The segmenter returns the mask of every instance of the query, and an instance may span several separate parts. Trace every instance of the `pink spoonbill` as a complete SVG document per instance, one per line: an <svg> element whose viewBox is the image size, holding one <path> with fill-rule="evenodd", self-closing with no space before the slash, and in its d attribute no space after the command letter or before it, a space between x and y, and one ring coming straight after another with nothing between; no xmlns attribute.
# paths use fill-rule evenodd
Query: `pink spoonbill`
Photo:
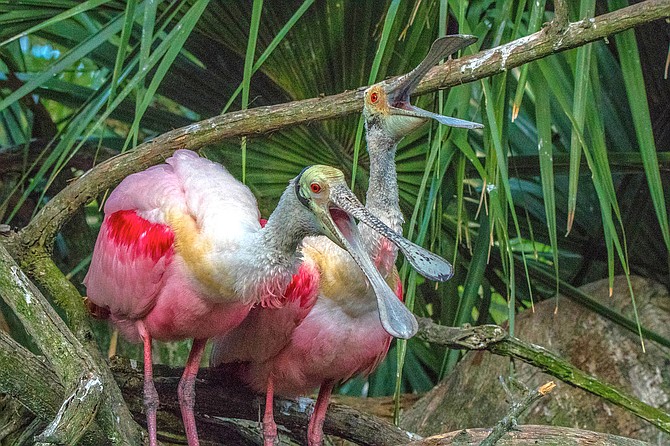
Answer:
<svg viewBox="0 0 670 446"><path fill-rule="evenodd" d="M277 432L273 414L273 395L294 396L307 394L319 386L319 394L308 427L308 444L313 446L322 444L324 422L329 398L335 384L359 374L367 374L373 371L386 355L392 337L409 338L416 331L400 331L389 326L383 316L390 301L382 301L373 293L368 281L345 251L324 237L309 237L303 244L303 262L288 289L287 304L281 308L255 308L240 326L226 335L215 339L211 362L213 366L228 364L223 370L233 367L244 382L258 392L266 391L266 403L263 421L266 446L276 444ZM394 160L398 142L407 134L431 119L452 127L481 128L480 124L428 112L410 104L410 95L430 68L443 58L476 41L474 36L455 35L436 40L426 57L416 68L406 75L378 83L365 90L363 111L370 162L369 185L365 207L398 234L402 231L403 218L399 204L397 177ZM395 266L397 246L368 227L360 225L363 247L388 285L396 291L395 304L401 303L402 289ZM440 271L424 268L419 264L413 264L419 273L433 280L447 280L452 274L452 267L445 260Z"/></svg>

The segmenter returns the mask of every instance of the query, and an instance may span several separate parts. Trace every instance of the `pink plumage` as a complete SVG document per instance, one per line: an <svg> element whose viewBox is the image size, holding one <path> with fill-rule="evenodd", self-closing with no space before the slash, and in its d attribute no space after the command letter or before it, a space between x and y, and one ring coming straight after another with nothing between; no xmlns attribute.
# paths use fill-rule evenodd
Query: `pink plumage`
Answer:
<svg viewBox="0 0 670 446"><path fill-rule="evenodd" d="M84 281L89 299L98 306L109 309L111 318L125 337L134 342L140 341L138 322L142 322L153 339L168 341L191 338L208 338L225 332L238 325L252 306L235 301L219 302L202 290L179 253L175 253L174 232L165 219L165 211L170 208L176 212L189 212L182 184L183 179L170 164L153 167L128 177L113 191L105 205L105 215L96 244L89 271ZM168 163L179 163L180 157L193 158L189 154L177 153Z"/></svg>
<svg viewBox="0 0 670 446"><path fill-rule="evenodd" d="M359 374L367 375L372 372L386 356L392 337L382 328L375 306L369 311L361 311L355 315L347 314L347 310L323 296L317 299L319 275L312 272L315 267L311 258L307 257L288 289L297 291L285 306L278 309L254 308L241 325L222 338L217 338L212 360L213 364L225 362L239 362L238 374L245 383L258 392L264 392L270 378L274 381L274 392L286 396L307 395L326 381L340 382ZM402 283L397 279L395 291L402 301ZM309 283L310 287L303 287L303 283Z"/></svg>
<svg viewBox="0 0 670 446"><path fill-rule="evenodd" d="M329 398L335 384L359 373L367 374L374 370L387 353L392 333L406 337L413 335L412 331L384 330L380 319L391 312L381 311L364 277L357 273L355 264L343 251L322 238L306 240L303 250L304 262L313 264L320 271L317 298L308 298L310 305L304 309L294 305L278 310L254 309L242 326L247 337L256 336L239 344L239 329L215 341L212 359L213 365L239 361L241 378L260 393L267 388L266 409L263 421L266 446L273 446L278 436L272 413L273 394L295 395L307 393L320 385L319 395L308 426L308 445L320 446L324 438L322 429ZM428 112L410 105L410 94L432 66L448 55L472 43L474 38L458 35L436 40L425 58L413 71L403 76L373 85L364 92L363 116L365 121L367 147L370 158L370 172L366 207L397 233L401 233L403 220L399 204L399 192L394 160L398 141L431 118L445 125L469 128L482 127L477 124ZM394 289L402 301L402 287L395 268L397 249L390 242L362 225L361 233L365 248L378 272ZM432 276L443 281L451 276L451 265L445 261L440 268L442 273ZM400 312L394 312L403 321Z"/></svg>
<svg viewBox="0 0 670 446"><path fill-rule="evenodd" d="M89 299L95 304L109 310L111 318L126 338L133 342L141 341L137 322L142 321L152 338L162 341L170 341L191 338L209 338L225 332L238 325L247 314L251 306L237 302L217 303L205 297L182 264L179 258L175 261L174 232L165 224L151 222L138 216L134 210L122 210L105 217L96 245L89 272L85 280Z"/></svg>
<svg viewBox="0 0 670 446"><path fill-rule="evenodd" d="M109 317L125 337L132 341L142 341L144 345L145 397L150 444L156 446L156 415L158 397L152 382L151 339L166 341L193 338L193 345L177 391L189 445L197 445L198 441L193 411L195 378L207 339L228 332L242 322L254 304L273 309L282 305L285 296L301 305L300 296L315 294L317 278L303 274L303 278L287 289L297 265L296 249L305 233L318 234L318 229L305 214L312 212L297 200L295 187L286 189L283 215L293 222L262 229L255 198L249 189L230 175L225 168L186 150L179 150L163 164L129 176L111 193L104 207L105 214L85 282L88 294L88 305L97 315Z"/></svg>
<svg viewBox="0 0 670 446"><path fill-rule="evenodd" d="M193 409L195 399L195 379L207 338L225 334L240 324L254 304L267 311L261 318L279 315L282 324L243 325L237 333L248 334L240 338L239 348L252 340L255 335L268 336L268 341L253 348L248 345L247 355L258 353L253 359L269 358L287 342L294 328L314 306L322 271L317 263L299 262L298 248L304 237L324 234L333 241L346 247L360 265L359 273L374 280L375 292L387 300L390 294L362 248L362 242L350 213L361 215L360 219L388 235L391 230L373 216L367 214L347 186L342 172L327 166L312 166L305 169L288 185L269 221L261 222L255 198L249 189L230 175L226 169L189 151L179 150L163 164L129 176L112 192L105 206L105 215L86 280L89 306L97 308L97 315L108 315L126 337L144 342L144 395L150 446L156 446L156 413L159 401L153 382L151 353L152 339L167 340L193 338L193 345L178 387L179 401L189 446L199 445ZM277 313L284 302L288 305L287 313Z"/></svg>
<svg viewBox="0 0 670 446"><path fill-rule="evenodd" d="M189 151L177 151L166 163L129 176L112 192L105 205L105 215L85 282L90 307L96 307L96 313L108 316L126 338L134 342L144 341L145 398L150 445L156 445L156 414L158 399L152 380L151 339L166 341L194 338L194 342L179 388L179 399L189 444L198 445L193 409L194 399L194 381L207 338L225 333L239 324L248 313L252 303L244 303L236 299L224 299L202 285L188 264L191 258L180 252L175 241L177 236L206 238L210 235L199 221L212 216L206 207L225 205L211 189L228 188L239 202L227 208L237 225L231 232L252 231L260 228L255 200L249 189L240 184L222 167L208 161ZM171 222L194 222L197 234L180 229L183 234L177 234Z"/></svg>

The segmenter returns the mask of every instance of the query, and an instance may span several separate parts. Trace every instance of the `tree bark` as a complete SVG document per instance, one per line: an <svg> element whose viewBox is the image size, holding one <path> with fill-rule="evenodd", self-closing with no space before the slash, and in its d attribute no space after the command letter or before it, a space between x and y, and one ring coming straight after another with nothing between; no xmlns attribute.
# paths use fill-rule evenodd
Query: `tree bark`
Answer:
<svg viewBox="0 0 670 446"><path fill-rule="evenodd" d="M594 445L605 446L651 446L650 443L613 435L571 428L533 425L521 425L497 442L497 446L590 446ZM410 446L477 446L489 433L491 429L467 429L426 438L422 440L410 443Z"/></svg>
<svg viewBox="0 0 670 446"><path fill-rule="evenodd" d="M44 431L49 419L55 419L65 397L65 388L51 366L44 358L33 354L15 341L4 332L0 331L0 392L15 399L37 416L37 420L25 420L35 422L30 425L35 427L37 432ZM83 445L101 445L106 444L105 437L97 426L87 431L83 429L78 432L79 436L85 435ZM9 425L7 435L13 432ZM4 436L0 434L0 444ZM25 426L21 427L26 430Z"/></svg>
<svg viewBox="0 0 670 446"><path fill-rule="evenodd" d="M113 382L113 378L102 361L96 361L75 337L41 293L24 274L0 242L0 295L18 317L26 330L43 354L48 358L59 381L69 392L71 396L65 399L54 419L55 424L50 425L43 439L68 444L74 444L86 430L96 415L101 427L112 443L142 444L142 432L124 408L125 404L120 394L114 395L115 385L103 385L104 381ZM72 287L71 283L65 280L65 285Z"/></svg>

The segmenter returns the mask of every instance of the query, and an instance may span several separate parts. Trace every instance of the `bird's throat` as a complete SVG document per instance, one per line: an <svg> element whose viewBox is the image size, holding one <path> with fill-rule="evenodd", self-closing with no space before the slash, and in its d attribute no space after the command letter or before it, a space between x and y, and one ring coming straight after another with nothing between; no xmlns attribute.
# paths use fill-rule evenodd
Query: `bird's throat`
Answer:
<svg viewBox="0 0 670 446"><path fill-rule="evenodd" d="M399 205L399 198L395 158L397 142L387 136L382 128L370 125L367 129L367 142L370 159L370 170L369 185L366 197L366 208L396 232L401 233L402 229L403 218ZM376 232L364 225L360 225L361 234L369 254L383 276L390 274L397 256L397 248Z"/></svg>

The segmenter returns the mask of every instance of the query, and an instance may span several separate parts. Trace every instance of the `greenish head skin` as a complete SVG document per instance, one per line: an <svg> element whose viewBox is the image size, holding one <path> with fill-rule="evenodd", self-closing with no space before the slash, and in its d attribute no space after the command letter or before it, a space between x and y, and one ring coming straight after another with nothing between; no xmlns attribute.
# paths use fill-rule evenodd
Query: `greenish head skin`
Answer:
<svg viewBox="0 0 670 446"><path fill-rule="evenodd" d="M365 208L347 186L343 173L337 169L327 166L317 165L306 168L294 181L296 195L300 203L312 212L323 234L348 252L366 276L376 295L381 324L390 335L405 339L412 337L416 333L418 326L415 317L403 304L389 287L375 267L368 254L361 239L354 217L382 236L387 238L402 250L406 257L419 273L434 280L447 280L452 274L451 265L445 260L403 238L369 212Z"/></svg>

